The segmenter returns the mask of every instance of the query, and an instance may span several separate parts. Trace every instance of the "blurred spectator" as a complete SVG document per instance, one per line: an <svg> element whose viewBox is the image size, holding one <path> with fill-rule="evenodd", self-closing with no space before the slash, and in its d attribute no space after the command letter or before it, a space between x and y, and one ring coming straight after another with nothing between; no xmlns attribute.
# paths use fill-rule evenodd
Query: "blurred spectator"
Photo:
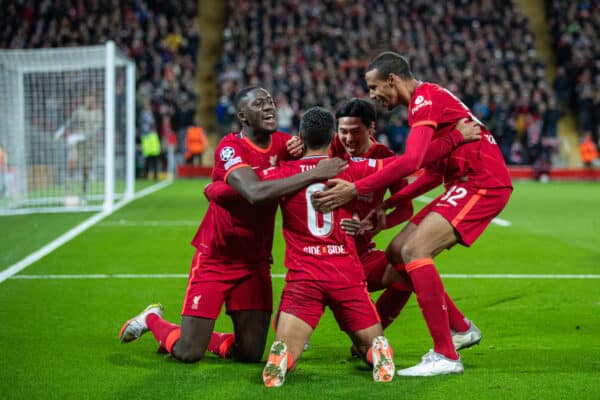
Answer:
<svg viewBox="0 0 600 400"><path fill-rule="evenodd" d="M151 131L141 136L141 143L142 153L144 157L145 161L145 169L146 179L150 179L150 169L153 173L153 179L158 181L158 158L161 152L160 140L158 135L156 131Z"/></svg>
<svg viewBox="0 0 600 400"><path fill-rule="evenodd" d="M292 132L294 112L289 104L286 95L280 95L277 99L277 129L282 132L290 133Z"/></svg>
<svg viewBox="0 0 600 400"><path fill-rule="evenodd" d="M187 164L191 164L197 166L202 166L202 156L205 151L207 147L208 143L204 130L199 123L194 124L194 126L187 127L186 138L186 151L184 155L185 161Z"/></svg>
<svg viewBox="0 0 600 400"><path fill-rule="evenodd" d="M579 128L580 132L590 132L594 143L598 143L600 135L600 113L598 115L600 99L600 46L600 3L596 1L546 0L546 12L550 31L552 35L557 59L561 66L558 70L554 86L557 93L557 100L566 102L577 109Z"/></svg>
<svg viewBox="0 0 600 400"><path fill-rule="evenodd" d="M549 109L545 104L553 97L551 88L545 83L545 69L535 51L534 37L528 26L527 20L513 3L499 0L454 0L443 2L428 0L414 0L410 2L393 2L381 0L361 0L350 2L332 0L316 1L230 0L228 18L223 36L224 50L220 67L220 80L224 89L219 112L222 116L233 93L227 89L260 82L277 98L286 97L297 121L303 110L316 104L332 109L342 100L354 97L366 97L368 93L363 79L366 63L381 50L394 50L409 57L415 74L421 79L438 83L449 88L489 125L498 137L504 155L510 162L513 140L521 140L521 148L529 143L526 133L530 123L541 125L531 119L531 110ZM403 149L407 124L406 114L394 112L380 119L377 129L397 152ZM534 125L531 129L536 147L546 133ZM523 148L523 157L536 153ZM545 115L538 113L536 118L541 119ZM298 129L294 121L292 131Z"/></svg>
<svg viewBox="0 0 600 400"><path fill-rule="evenodd" d="M592 139L592 135L588 132L583 135L582 141L579 146L581 159L584 166L589 168L593 166L597 163L599 155L597 147Z"/></svg>
<svg viewBox="0 0 600 400"><path fill-rule="evenodd" d="M171 120L168 114L163 114L162 117L160 130L159 134L162 142L161 148L166 149L166 171L169 177L174 177L175 169L176 168L175 161L175 153L177 142L177 138L171 124Z"/></svg>
<svg viewBox="0 0 600 400"><path fill-rule="evenodd" d="M197 25L197 0L182 0L170 2L157 0L100 1L96 0L23 0L2 2L0 49L65 47L103 44L112 39L121 50L136 61L137 98L141 103L149 101L156 120L161 120L165 114L172 118L174 132L183 132L193 122L186 115L196 102L193 77L200 37ZM48 121L34 121L40 126L51 124L50 130L57 128L58 112L55 99L48 99L47 106ZM150 131L140 125L139 134Z"/></svg>
<svg viewBox="0 0 600 400"><path fill-rule="evenodd" d="M9 170L8 163L8 158L4 146L0 143L0 198L5 197L12 197L12 190L14 183L14 174Z"/></svg>

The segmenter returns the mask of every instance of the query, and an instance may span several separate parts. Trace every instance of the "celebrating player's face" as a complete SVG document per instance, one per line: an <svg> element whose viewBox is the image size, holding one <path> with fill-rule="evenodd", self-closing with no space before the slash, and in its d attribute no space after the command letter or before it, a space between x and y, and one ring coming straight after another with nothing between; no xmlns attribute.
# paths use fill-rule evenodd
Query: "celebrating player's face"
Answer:
<svg viewBox="0 0 600 400"><path fill-rule="evenodd" d="M365 126L365 125L359 117L342 117L338 119L338 137L347 152L351 156L359 156L367 152L371 145L370 139L371 129Z"/></svg>
<svg viewBox="0 0 600 400"><path fill-rule="evenodd" d="M376 69L368 71L365 75L365 79L369 90L369 97L382 107L389 110L398 105L393 87L387 79L381 79L379 76L379 71Z"/></svg>
<svg viewBox="0 0 600 400"><path fill-rule="evenodd" d="M276 116L276 107L272 97L265 89L256 89L246 95L243 110L245 121L248 126L255 130L270 132L275 132L277 127Z"/></svg>

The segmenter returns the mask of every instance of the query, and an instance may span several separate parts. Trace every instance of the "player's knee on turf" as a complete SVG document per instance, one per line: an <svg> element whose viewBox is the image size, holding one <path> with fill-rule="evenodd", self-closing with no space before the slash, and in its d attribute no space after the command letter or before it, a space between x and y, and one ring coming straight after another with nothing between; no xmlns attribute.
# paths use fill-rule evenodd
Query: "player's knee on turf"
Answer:
<svg viewBox="0 0 600 400"><path fill-rule="evenodd" d="M205 351L194 346L188 346L180 340L174 346L172 352L172 356L182 362L187 363L192 363L200 361L203 357Z"/></svg>
<svg viewBox="0 0 600 400"><path fill-rule="evenodd" d="M245 362L251 363L260 362L264 353L264 345L262 346L256 344L249 346L242 346L236 345L233 351L232 356L236 361Z"/></svg>

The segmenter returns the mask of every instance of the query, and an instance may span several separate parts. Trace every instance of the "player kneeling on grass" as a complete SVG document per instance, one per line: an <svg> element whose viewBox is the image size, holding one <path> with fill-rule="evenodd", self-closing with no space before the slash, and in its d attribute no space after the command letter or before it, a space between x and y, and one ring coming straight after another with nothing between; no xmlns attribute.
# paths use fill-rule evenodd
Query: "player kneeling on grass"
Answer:
<svg viewBox="0 0 600 400"><path fill-rule="evenodd" d="M315 183L294 194L283 198L280 203L283 219L283 233L286 243L285 263L287 268L286 285L283 291L276 326L276 340L271 346L267 363L263 371L263 379L266 386L271 387L281 386L284 382L287 371L293 369L318 322L326 305L330 307L341 329L347 332L363 359L373 366L373 379L377 382L388 382L392 380L395 369L392 349L383 333L379 318L366 288L364 272L353 239L341 229L341 219L352 217L352 206L342 208L323 214L315 211L310 201L313 192L325 189L324 183ZM329 148L335 129L335 123L332 113L314 106L303 115L300 126L305 152L301 159L283 163L278 167L262 171L262 179L274 179L293 175L315 167L319 161L328 156ZM381 164L372 159L350 164L349 168L340 175L352 180L376 171Z"/></svg>

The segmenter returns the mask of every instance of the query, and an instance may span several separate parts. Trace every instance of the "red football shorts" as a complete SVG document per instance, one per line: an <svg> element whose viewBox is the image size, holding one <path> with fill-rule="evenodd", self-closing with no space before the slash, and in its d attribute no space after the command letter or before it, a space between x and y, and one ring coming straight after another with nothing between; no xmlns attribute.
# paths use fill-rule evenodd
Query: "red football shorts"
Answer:
<svg viewBox="0 0 600 400"><path fill-rule="evenodd" d="M365 273L368 290L370 292L385 289L382 285L382 279L389 262L384 251L380 250L376 250L372 249L360 255L360 259Z"/></svg>
<svg viewBox="0 0 600 400"><path fill-rule="evenodd" d="M197 250L193 258L184 300L182 315L212 319L217 318L224 303L225 303L227 312L246 310L257 310L272 311L272 287L269 263L251 264L236 262L229 260L221 260L203 256Z"/></svg>
<svg viewBox="0 0 600 400"><path fill-rule="evenodd" d="M323 281L292 281L286 283L282 293L279 311L288 313L302 320L315 329L324 311L325 306L329 306L341 330L351 333L377 324L380 320L374 305L368 293L365 282L347 282L335 283Z"/></svg>
<svg viewBox="0 0 600 400"><path fill-rule="evenodd" d="M445 218L454 228L459 235L462 244L469 246L479 237L492 220L503 210L509 199L513 188L493 188L483 189L475 188L465 183L458 183L436 198L411 219L411 222L417 225L431 212L435 212Z"/></svg>

